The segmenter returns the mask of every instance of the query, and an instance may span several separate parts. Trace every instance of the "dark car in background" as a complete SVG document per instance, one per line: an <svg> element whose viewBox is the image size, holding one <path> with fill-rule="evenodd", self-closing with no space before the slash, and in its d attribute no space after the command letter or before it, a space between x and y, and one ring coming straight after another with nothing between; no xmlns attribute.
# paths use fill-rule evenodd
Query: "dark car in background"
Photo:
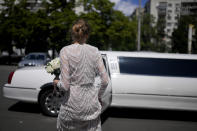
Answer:
<svg viewBox="0 0 197 131"><path fill-rule="evenodd" d="M27 66L40 66L45 65L49 60L50 62L50 58L48 54L47 53L39 52L34 52L32 53L27 54L24 58L23 56L22 60L18 63L18 66L19 68Z"/></svg>

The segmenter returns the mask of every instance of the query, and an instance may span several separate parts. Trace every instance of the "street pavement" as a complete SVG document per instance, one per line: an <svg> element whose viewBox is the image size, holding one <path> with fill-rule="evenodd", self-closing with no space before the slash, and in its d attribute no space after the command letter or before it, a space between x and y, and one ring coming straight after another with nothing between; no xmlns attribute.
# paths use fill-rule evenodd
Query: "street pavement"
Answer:
<svg viewBox="0 0 197 131"><path fill-rule="evenodd" d="M185 111L177 111L161 110L129 108L117 108L111 107L104 112L101 117L102 121L102 130L105 131L197 131L197 112ZM42 114L38 104L29 103L21 102L15 100L11 100L7 99L2 96L2 87L7 81L8 76L11 71L16 69L18 67L12 66L4 66L0 65L0 124L0 131L45 131L43 130L52 131L56 131L56 117L49 117Z"/></svg>

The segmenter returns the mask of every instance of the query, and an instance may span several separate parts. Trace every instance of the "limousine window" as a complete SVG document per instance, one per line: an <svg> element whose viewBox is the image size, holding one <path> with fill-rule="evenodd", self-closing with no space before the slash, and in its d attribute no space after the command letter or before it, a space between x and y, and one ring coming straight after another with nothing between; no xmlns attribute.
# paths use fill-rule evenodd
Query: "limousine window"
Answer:
<svg viewBox="0 0 197 131"><path fill-rule="evenodd" d="M169 76L188 77L197 77L197 60L179 59L173 59L155 58L146 58L128 57L119 57L119 61L120 73L133 74L145 75L162 76Z"/></svg>

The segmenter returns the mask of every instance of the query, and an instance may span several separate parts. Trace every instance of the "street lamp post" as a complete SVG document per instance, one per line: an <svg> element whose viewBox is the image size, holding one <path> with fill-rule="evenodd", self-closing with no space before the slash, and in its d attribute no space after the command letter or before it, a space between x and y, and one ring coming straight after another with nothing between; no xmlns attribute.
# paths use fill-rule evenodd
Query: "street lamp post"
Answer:
<svg viewBox="0 0 197 131"><path fill-rule="evenodd" d="M192 38L194 26L195 25L189 24L188 38L188 54L191 54L192 52Z"/></svg>
<svg viewBox="0 0 197 131"><path fill-rule="evenodd" d="M139 13L138 16L138 31L137 44L137 51L140 51L141 46L140 48L140 43L141 29L141 0L139 0L139 6L138 10L139 8L138 13Z"/></svg>

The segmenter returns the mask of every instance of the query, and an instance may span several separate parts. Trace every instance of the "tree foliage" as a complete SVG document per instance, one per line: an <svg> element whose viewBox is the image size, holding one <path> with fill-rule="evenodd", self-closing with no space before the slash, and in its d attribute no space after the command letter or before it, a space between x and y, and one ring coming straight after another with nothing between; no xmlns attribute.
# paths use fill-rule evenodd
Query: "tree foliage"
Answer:
<svg viewBox="0 0 197 131"><path fill-rule="evenodd" d="M88 42L91 43L96 46L100 49L108 49L109 47L109 37L106 32L107 32L108 27L109 28L112 21L112 15L114 10L113 9L114 4L112 3L108 0L85 0L84 4L86 12L87 13L83 13L80 17L85 19L88 20L88 21L90 25L92 30L90 35L89 40Z"/></svg>
<svg viewBox="0 0 197 131"><path fill-rule="evenodd" d="M45 8L45 10L44 10L47 15L48 26L49 30L48 33L48 37L49 47L55 49L59 51L62 47L71 43L70 34L70 29L73 23L77 18L77 17L73 9L74 7L74 1L72 0L68 1L60 0L51 0L50 4L49 2L48 4L46 1L43 3Z"/></svg>
<svg viewBox="0 0 197 131"><path fill-rule="evenodd" d="M113 22L112 20L111 25L108 29L106 33L108 34L109 38L109 42L113 50L115 50L132 51L136 49L136 37L137 27L137 23L136 21L132 21L127 17L125 17L123 13L119 11L114 11L113 18Z"/></svg>
<svg viewBox="0 0 197 131"><path fill-rule="evenodd" d="M79 15L75 13L74 7L76 6L75 0L43 0L41 9L37 11L31 11L28 4L27 5L27 0L20 0L17 4L16 0L4 0L4 8L0 15L0 33L1 49L12 50L12 46L14 45L18 48L26 48L26 53L34 51L46 51L49 49L57 50L58 51L64 46L71 44L70 30L73 23L76 19L83 18L88 21L91 27L91 33L87 43L97 47L102 50L111 50L132 51L136 50L137 36L137 18L132 19L121 12L113 9L114 4L108 0L83 0L79 1L79 5L81 2L84 6L85 12ZM158 24L155 28L152 25L153 21L153 17L149 15L144 15L142 21L142 27L141 44L142 50L157 51L163 51L164 49L162 45L162 26Z"/></svg>
<svg viewBox="0 0 197 131"><path fill-rule="evenodd" d="M166 49L165 44L163 40L165 34L164 31L164 22L160 22L162 21L160 20L159 19L157 23L155 23L155 20L153 16L149 14L144 14L142 15L141 30L141 50L146 51L152 51L161 52L165 52Z"/></svg>
<svg viewBox="0 0 197 131"><path fill-rule="evenodd" d="M22 0L21 3L17 4L16 4L14 0L5 0L3 6L6 7L1 13L0 28L0 34L1 44L3 48L3 49L7 49L11 54L12 49L12 45L15 44L19 46L20 47L19 43L25 43L25 40L29 32L28 32L26 28L27 27L26 22L27 19L28 21L29 12L24 9L23 7L25 6L25 0Z"/></svg>
<svg viewBox="0 0 197 131"><path fill-rule="evenodd" d="M100 49L109 50L121 50L126 51L131 50L135 50L136 29L136 22L131 21L130 19L121 12L113 9L114 3L112 3L108 0L86 0L85 4L85 8L87 12L87 13L81 15L80 17L87 19L92 29L92 31L88 42L91 43L96 46Z"/></svg>
<svg viewBox="0 0 197 131"><path fill-rule="evenodd" d="M196 17L188 16L182 16L179 21L178 26L178 28L174 30L174 31L172 35L172 52L179 53L187 53L188 47L188 36L189 24L193 24L196 29L197 25L197 21ZM192 46L192 53L197 53L197 41L193 41ZM197 34L195 33L194 39L197 38Z"/></svg>

